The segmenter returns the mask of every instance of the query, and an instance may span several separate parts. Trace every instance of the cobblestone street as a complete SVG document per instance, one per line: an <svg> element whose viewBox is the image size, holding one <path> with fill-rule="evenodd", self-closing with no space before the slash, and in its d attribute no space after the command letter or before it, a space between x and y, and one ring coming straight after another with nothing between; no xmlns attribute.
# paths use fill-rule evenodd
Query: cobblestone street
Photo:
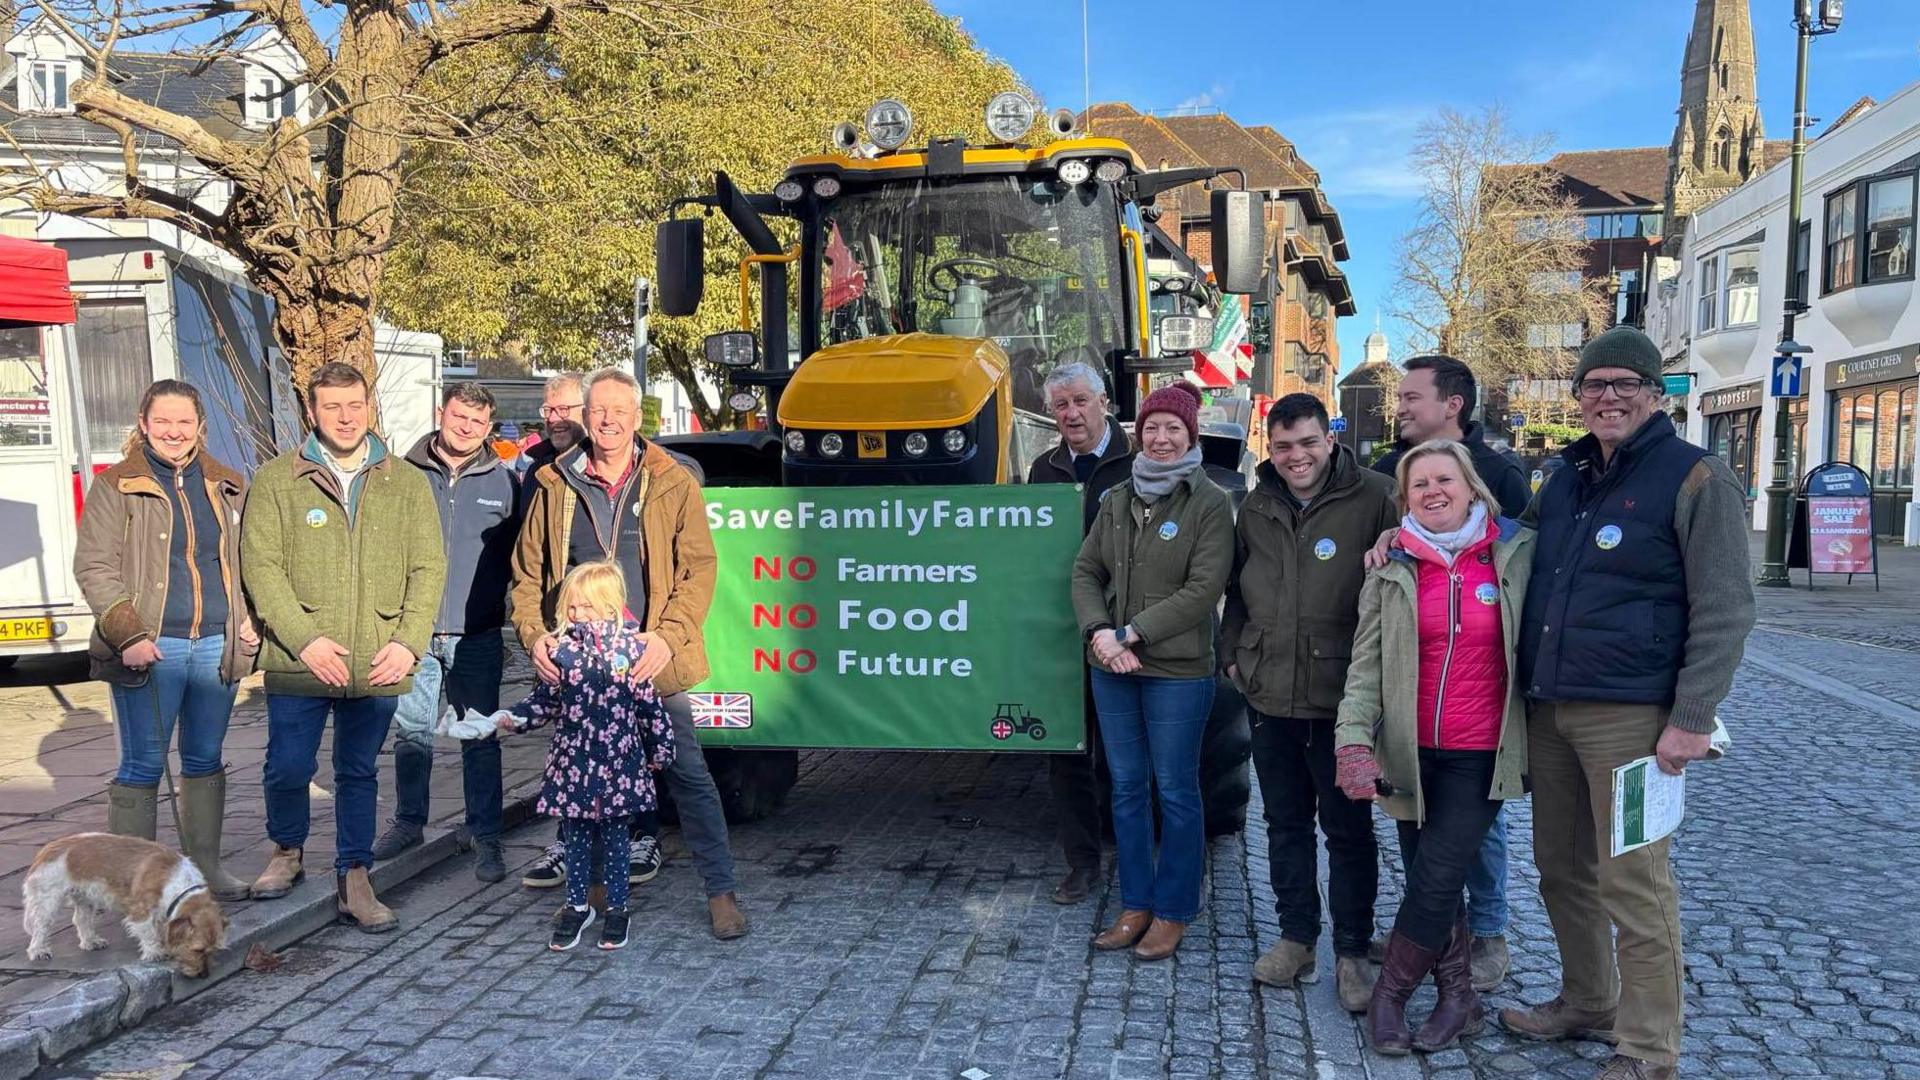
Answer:
<svg viewBox="0 0 1920 1080"><path fill-rule="evenodd" d="M810 755L786 812L734 834L753 935L725 945L707 936L696 874L681 854L635 896L634 943L623 953L548 954L542 947L555 894L477 884L457 859L393 895L405 928L389 940L331 927L290 949L278 971L245 972L52 1070L59 1077L978 1077L1589 1076L1600 1046L1522 1044L1495 1031L1434 1057L1386 1061L1363 1051L1357 1025L1336 1007L1330 974L1301 992L1255 989L1250 964L1276 936L1258 829L1214 844L1209 906L1173 963L1148 965L1086 947L1117 897L1111 888L1072 908L1048 903L1054 867L1044 767L1034 757L841 753ZM1757 631L1737 689L1722 712L1736 743L1726 762L1699 767L1677 853L1690 970L1685 1074L1920 1078L1920 945L1913 936L1911 890L1920 877L1920 834L1910 819L1920 768L1903 748L1920 732L1920 654L1819 636L1818 629ZM1514 974L1489 1005L1544 1001L1557 991L1557 963L1530 860L1530 807L1513 805ZM539 823L514 834L513 857L527 862L551 832ZM1384 926L1398 897L1389 879L1379 909ZM1383 822L1382 851L1397 877L1395 847Z"/></svg>

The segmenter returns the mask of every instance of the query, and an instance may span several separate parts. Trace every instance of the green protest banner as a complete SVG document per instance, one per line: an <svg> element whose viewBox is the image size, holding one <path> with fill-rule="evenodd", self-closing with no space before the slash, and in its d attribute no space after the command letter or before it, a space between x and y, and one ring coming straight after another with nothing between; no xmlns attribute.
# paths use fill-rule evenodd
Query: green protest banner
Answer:
<svg viewBox="0 0 1920 1080"><path fill-rule="evenodd" d="M1084 748L1081 641L1068 594L1071 566L1081 540L1081 495L1073 485L708 489L706 510L718 557L716 594L704 630L712 674L691 695L702 744L777 747L1060 751Z"/></svg>

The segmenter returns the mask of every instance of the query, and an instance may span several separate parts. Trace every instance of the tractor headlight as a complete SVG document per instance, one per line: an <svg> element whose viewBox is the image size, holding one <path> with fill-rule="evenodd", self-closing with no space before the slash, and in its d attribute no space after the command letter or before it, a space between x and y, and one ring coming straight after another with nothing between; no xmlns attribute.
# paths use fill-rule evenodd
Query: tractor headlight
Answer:
<svg viewBox="0 0 1920 1080"><path fill-rule="evenodd" d="M1012 143L1021 139L1032 127L1036 113L1033 103L1024 95L1017 92L1009 91L994 95L987 107L984 118L989 132L999 143Z"/></svg>
<svg viewBox="0 0 1920 1080"><path fill-rule="evenodd" d="M804 195L805 189L799 181L790 179L782 181L775 186L773 192L777 199L785 203L791 203L798 202Z"/></svg>
<svg viewBox="0 0 1920 1080"><path fill-rule="evenodd" d="M807 448L805 436L801 431L794 430L788 432L785 437L786 448L792 453L798 455L804 455Z"/></svg>
<svg viewBox="0 0 1920 1080"><path fill-rule="evenodd" d="M900 101L888 98L877 102L865 113L865 132L869 141L883 151L896 151L907 142L912 132L913 120L910 110Z"/></svg>
<svg viewBox="0 0 1920 1080"><path fill-rule="evenodd" d="M965 450L967 443L967 438L964 430L956 428L945 432L942 441L944 449L950 454L958 455Z"/></svg>
<svg viewBox="0 0 1920 1080"><path fill-rule="evenodd" d="M819 449L822 455L829 457L839 457L844 449L844 439L837 433L830 432L821 436L819 440Z"/></svg>
<svg viewBox="0 0 1920 1080"><path fill-rule="evenodd" d="M814 179L812 186L813 193L820 199L830 199L839 195L842 188L841 182L838 178L830 176L824 176Z"/></svg>
<svg viewBox="0 0 1920 1080"><path fill-rule="evenodd" d="M1092 168L1087 161L1080 159L1070 159L1061 164L1058 171L1059 179L1070 186L1076 186L1087 181L1092 174Z"/></svg>
<svg viewBox="0 0 1920 1080"><path fill-rule="evenodd" d="M1127 172L1127 166L1124 161L1117 159L1105 159L1095 168L1095 174L1099 180L1110 183L1117 182L1125 177Z"/></svg>
<svg viewBox="0 0 1920 1080"><path fill-rule="evenodd" d="M916 431L908 434L903 441L903 448L908 456L917 458L925 455L929 447L929 441L925 433Z"/></svg>

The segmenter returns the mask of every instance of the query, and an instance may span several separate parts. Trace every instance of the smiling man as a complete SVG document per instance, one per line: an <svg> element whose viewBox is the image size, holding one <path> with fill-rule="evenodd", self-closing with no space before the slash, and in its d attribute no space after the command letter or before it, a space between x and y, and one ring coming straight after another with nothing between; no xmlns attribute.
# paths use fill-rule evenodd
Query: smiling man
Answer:
<svg viewBox="0 0 1920 1080"><path fill-rule="evenodd" d="M1545 1040L1580 1038L1616 1043L1619 1052L1598 1072L1602 1080L1672 1077L1681 1043L1683 995L1681 933L1667 839L1610 858L1612 769L1652 754L1670 775L1707 756L1717 706L1728 693L1754 618L1744 493L1723 460L1679 438L1660 404L1662 357L1641 331L1620 326L1598 336L1582 350L1573 385L1590 433L1562 452L1567 464L1542 487L1528 516L1540 533L1518 641L1517 676L1530 700L1528 742L1539 884L1562 959L1561 995L1534 1009L1502 1009L1501 1023L1517 1036Z"/></svg>
<svg viewBox="0 0 1920 1080"><path fill-rule="evenodd" d="M1310 394L1291 394L1275 403L1266 417L1269 458L1256 469L1256 485L1239 512L1235 566L1227 589L1223 631L1234 662L1227 673L1246 694L1252 726L1253 757L1268 824L1269 865L1283 940L1255 963L1254 978L1269 985L1292 986L1314 971L1321 916L1315 847L1315 818L1327 836L1336 987L1342 1006L1357 1014L1368 1007L1373 981L1369 960L1379 869L1370 804L1350 800L1335 786L1334 721L1343 694L1365 572L1361 560L1371 541L1398 519L1393 481L1362 467L1350 450L1331 439L1326 406Z"/></svg>
<svg viewBox="0 0 1920 1080"><path fill-rule="evenodd" d="M374 896L369 876L377 796L377 759L400 696L410 690L415 661L426 653L440 602L446 566L433 496L420 472L397 461L370 428L372 407L367 379L352 365L328 362L313 373L306 393L311 434L302 447L262 465L251 486L241 522L243 581L262 628L261 668L266 672L268 739L263 776L268 835L276 849L251 890L256 900L284 896L304 877L303 850L310 824L309 792L327 719L332 718L337 909L341 919L371 933L394 930L398 918Z"/></svg>
<svg viewBox="0 0 1920 1080"><path fill-rule="evenodd" d="M470 708L490 714L498 708L504 657L503 637L512 550L518 534L521 484L490 444L496 400L489 390L477 382L462 382L445 389L437 430L422 437L405 458L427 480L438 508L448 573L431 641L410 691L400 699L395 715L394 766L397 804L392 824L371 849L376 860L386 860L423 841L428 817L435 722L442 693L458 712ZM493 737L461 741L465 820L476 853L475 873L484 882L502 881L506 873L500 838L503 804L500 742Z"/></svg>

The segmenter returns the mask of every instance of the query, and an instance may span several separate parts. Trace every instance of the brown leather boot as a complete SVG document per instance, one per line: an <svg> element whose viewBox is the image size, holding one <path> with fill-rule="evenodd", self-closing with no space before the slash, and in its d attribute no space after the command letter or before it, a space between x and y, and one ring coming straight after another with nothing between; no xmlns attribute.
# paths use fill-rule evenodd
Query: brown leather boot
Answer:
<svg viewBox="0 0 1920 1080"><path fill-rule="evenodd" d="M1375 1052L1387 1056L1405 1056L1411 1051L1412 1037L1405 1018L1405 1008L1408 1000L1433 967L1439 955L1438 950L1424 949L1396 931L1390 935L1386 952L1367 1012L1368 1035Z"/></svg>
<svg viewBox="0 0 1920 1080"><path fill-rule="evenodd" d="M304 869L302 864L303 848L284 848L276 845L270 860L250 889L251 897L256 900L273 899L285 896L304 879Z"/></svg>
<svg viewBox="0 0 1920 1080"><path fill-rule="evenodd" d="M1506 1008L1499 1011L1499 1023L1510 1033L1520 1037L1539 1041L1580 1040L1600 1042L1611 1045L1618 1042L1614 1030L1616 1009L1590 1010L1575 1008L1562 997L1557 997L1546 1003L1529 1009Z"/></svg>
<svg viewBox="0 0 1920 1080"><path fill-rule="evenodd" d="M375 897L366 867L355 866L337 877L336 909L341 921L358 927L362 932L372 934L385 933L398 928L398 917Z"/></svg>
<svg viewBox="0 0 1920 1080"><path fill-rule="evenodd" d="M1485 1015L1478 993L1472 985L1472 937L1463 915L1457 923L1447 946L1435 963L1434 972L1440 998L1428 1019L1414 1036L1412 1043L1413 1048L1426 1054L1450 1048L1463 1036L1478 1035L1485 1028Z"/></svg>
<svg viewBox="0 0 1920 1080"><path fill-rule="evenodd" d="M1155 917L1145 934L1134 948L1133 953L1136 958L1143 961L1157 961L1171 957L1177 949L1184 935L1186 924Z"/></svg>
<svg viewBox="0 0 1920 1080"><path fill-rule="evenodd" d="M732 940L746 935L749 930L748 919L739 908L735 893L726 893L709 898L709 912L713 936L720 940Z"/></svg>
<svg viewBox="0 0 1920 1080"><path fill-rule="evenodd" d="M1096 949L1111 951L1127 948L1137 943L1147 931L1152 920L1151 913L1145 910L1125 909L1108 929L1093 938L1093 944Z"/></svg>

